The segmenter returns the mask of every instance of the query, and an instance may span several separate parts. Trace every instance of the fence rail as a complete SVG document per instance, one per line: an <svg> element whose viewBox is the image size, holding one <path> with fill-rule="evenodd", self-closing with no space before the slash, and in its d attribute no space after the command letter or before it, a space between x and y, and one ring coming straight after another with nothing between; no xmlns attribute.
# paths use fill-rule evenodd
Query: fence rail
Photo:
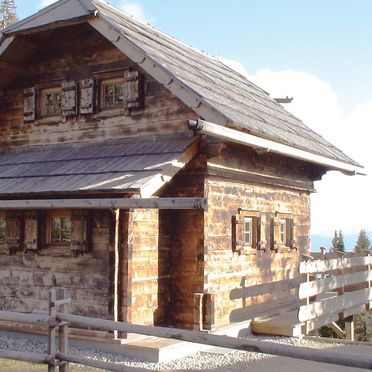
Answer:
<svg viewBox="0 0 372 372"><path fill-rule="evenodd" d="M60 372L69 372L69 362L73 362L88 366L100 368L111 371L132 372L139 372L148 371L147 369L115 365L111 363L89 359L69 354L68 345L68 327L73 326L79 328L89 328L106 331L115 331L167 338L240 350L295 358L358 368L372 369L372 355L359 355L343 353L332 351L278 344L274 342L267 342L255 339L246 339L171 328L145 326L68 314L66 306L69 301L56 300L53 288L50 293L49 312L48 316L41 314L30 314L7 311L0 311L0 320L11 321L33 324L43 324L48 326L48 350L46 354L0 350L0 357L48 364L48 371L54 372L57 366ZM58 350L54 347L56 343L56 328L59 328L60 341ZM57 305L62 307L62 312L56 312Z"/></svg>
<svg viewBox="0 0 372 372"><path fill-rule="evenodd" d="M327 318L335 320L339 318L339 314L346 316L353 315L353 311L360 312L366 304L369 309L371 307L372 295L371 280L372 282L372 255L360 257L354 256L349 257L343 256L338 258L326 259L326 257L312 261L305 261L300 263L299 268L299 273L307 279L299 285L298 298L306 301L299 307L298 318L299 322L313 322L310 330L316 328L316 324Z"/></svg>

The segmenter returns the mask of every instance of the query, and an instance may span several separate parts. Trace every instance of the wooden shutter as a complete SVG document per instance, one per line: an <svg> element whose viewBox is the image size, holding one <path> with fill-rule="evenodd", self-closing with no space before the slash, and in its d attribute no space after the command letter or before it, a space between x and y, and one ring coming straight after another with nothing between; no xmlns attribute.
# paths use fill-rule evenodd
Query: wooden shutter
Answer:
<svg viewBox="0 0 372 372"><path fill-rule="evenodd" d="M233 252L239 252L244 249L244 216L243 216L239 214L237 215L233 215L232 218L232 248Z"/></svg>
<svg viewBox="0 0 372 372"><path fill-rule="evenodd" d="M283 245L281 241L281 220L279 216L277 216L273 218L273 229L274 237L273 235L274 241L274 245L273 249L278 249Z"/></svg>
<svg viewBox="0 0 372 372"><path fill-rule="evenodd" d="M125 105L127 109L136 109L140 108L140 90L139 71L125 71L124 76L124 95Z"/></svg>
<svg viewBox="0 0 372 372"><path fill-rule="evenodd" d="M259 245L261 232L260 225L260 217L252 217L252 248L258 249Z"/></svg>
<svg viewBox="0 0 372 372"><path fill-rule="evenodd" d="M22 222L21 217L18 215L7 213L6 217L5 236L5 246L9 253L22 249L22 229L21 231Z"/></svg>
<svg viewBox="0 0 372 372"><path fill-rule="evenodd" d="M82 211L72 211L71 218L71 250L79 252L86 252L90 250L90 228L89 213Z"/></svg>
<svg viewBox="0 0 372 372"><path fill-rule="evenodd" d="M87 80L82 80L79 85L80 87L79 106L80 114L90 114L94 113L97 106L96 97L96 83L94 79L85 79Z"/></svg>
<svg viewBox="0 0 372 372"><path fill-rule="evenodd" d="M258 236L258 246L257 248L261 250L265 250L267 245L266 236L266 217L267 216L263 215L258 218L257 230Z"/></svg>
<svg viewBox="0 0 372 372"><path fill-rule="evenodd" d="M291 218L290 220L289 218L289 227L290 225L289 232L289 241L290 245L289 245L291 249L297 249L296 234L296 225L294 219L295 218Z"/></svg>
<svg viewBox="0 0 372 372"><path fill-rule="evenodd" d="M26 122L35 121L36 117L36 89L37 88L33 87L32 88L28 88L24 90L24 122Z"/></svg>
<svg viewBox="0 0 372 372"><path fill-rule="evenodd" d="M66 117L71 116L75 116L77 113L77 90L76 86L77 86L76 82L63 82L62 85L62 97L61 101L62 107L62 115Z"/></svg>
<svg viewBox="0 0 372 372"><path fill-rule="evenodd" d="M26 212L25 219L25 225L24 250L37 250L41 248L41 234L40 230L41 224L41 214L35 210L31 212Z"/></svg>

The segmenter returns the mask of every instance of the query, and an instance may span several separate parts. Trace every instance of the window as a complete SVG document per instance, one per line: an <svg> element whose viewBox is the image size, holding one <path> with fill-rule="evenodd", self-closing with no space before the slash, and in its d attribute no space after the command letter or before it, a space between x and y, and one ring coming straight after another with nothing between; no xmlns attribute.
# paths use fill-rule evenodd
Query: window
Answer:
<svg viewBox="0 0 372 372"><path fill-rule="evenodd" d="M42 90L42 100L41 105L42 103L41 112L43 117L48 116L54 116L61 115L62 113L62 89L58 87L47 89Z"/></svg>
<svg viewBox="0 0 372 372"><path fill-rule="evenodd" d="M124 107L124 78L117 78L115 79L103 80L101 83L101 108L106 109L111 109L120 108Z"/></svg>
<svg viewBox="0 0 372 372"><path fill-rule="evenodd" d="M295 225L293 215L290 213L282 213L276 212L271 222L271 249L278 251L287 251L290 249L296 249L295 232Z"/></svg>
<svg viewBox="0 0 372 372"><path fill-rule="evenodd" d="M49 214L47 219L48 223L47 230L48 234L47 238L47 242L52 244L55 243L64 243L68 244L71 243L72 228L71 219L71 214L67 211L54 211Z"/></svg>
<svg viewBox="0 0 372 372"><path fill-rule="evenodd" d="M253 252L254 253L259 249L265 249L266 243L264 239L265 235L265 215L260 213L261 212L239 209L237 214L232 216L232 247L234 252L245 253Z"/></svg>
<svg viewBox="0 0 372 372"><path fill-rule="evenodd" d="M244 220L244 241L245 245L253 246L252 245L252 217L245 217Z"/></svg>
<svg viewBox="0 0 372 372"><path fill-rule="evenodd" d="M287 220L285 219L280 219L280 241L283 245L287 245Z"/></svg>

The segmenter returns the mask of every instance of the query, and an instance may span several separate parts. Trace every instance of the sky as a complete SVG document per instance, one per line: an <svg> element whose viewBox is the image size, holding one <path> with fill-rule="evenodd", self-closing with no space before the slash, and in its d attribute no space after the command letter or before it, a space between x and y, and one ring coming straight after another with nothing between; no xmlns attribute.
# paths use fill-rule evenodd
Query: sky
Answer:
<svg viewBox="0 0 372 372"><path fill-rule="evenodd" d="M229 0L110 0L111 4L121 8L140 20L147 22L189 44L219 58L224 62L244 74L252 81L266 90L273 97L290 96L295 100L284 107L297 116L305 123L366 168L366 173L372 172L372 0L366 0ZM362 176L347 176L337 172L329 172L320 182L316 182L317 193L312 195L312 234L332 235L335 229L341 230L346 234L358 232L362 229L372 230L372 220L370 210L372 206L372 175ZM18 16L22 19L54 1L49 0L16 0Z"/></svg>

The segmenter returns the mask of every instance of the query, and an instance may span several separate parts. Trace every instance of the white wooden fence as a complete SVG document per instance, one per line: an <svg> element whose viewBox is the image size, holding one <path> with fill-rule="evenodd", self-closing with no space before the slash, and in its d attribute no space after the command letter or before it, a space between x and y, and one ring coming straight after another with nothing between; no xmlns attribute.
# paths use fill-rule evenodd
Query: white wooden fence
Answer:
<svg viewBox="0 0 372 372"><path fill-rule="evenodd" d="M300 263L299 268L299 274L306 276L306 280L300 284L298 293L299 299L303 301L298 312L298 321L305 322L308 332L319 327L339 319L363 312L367 306L371 309L372 293L371 283L372 279L372 255L362 257L352 256L346 256L328 259L324 258L311 261L305 261Z"/></svg>

